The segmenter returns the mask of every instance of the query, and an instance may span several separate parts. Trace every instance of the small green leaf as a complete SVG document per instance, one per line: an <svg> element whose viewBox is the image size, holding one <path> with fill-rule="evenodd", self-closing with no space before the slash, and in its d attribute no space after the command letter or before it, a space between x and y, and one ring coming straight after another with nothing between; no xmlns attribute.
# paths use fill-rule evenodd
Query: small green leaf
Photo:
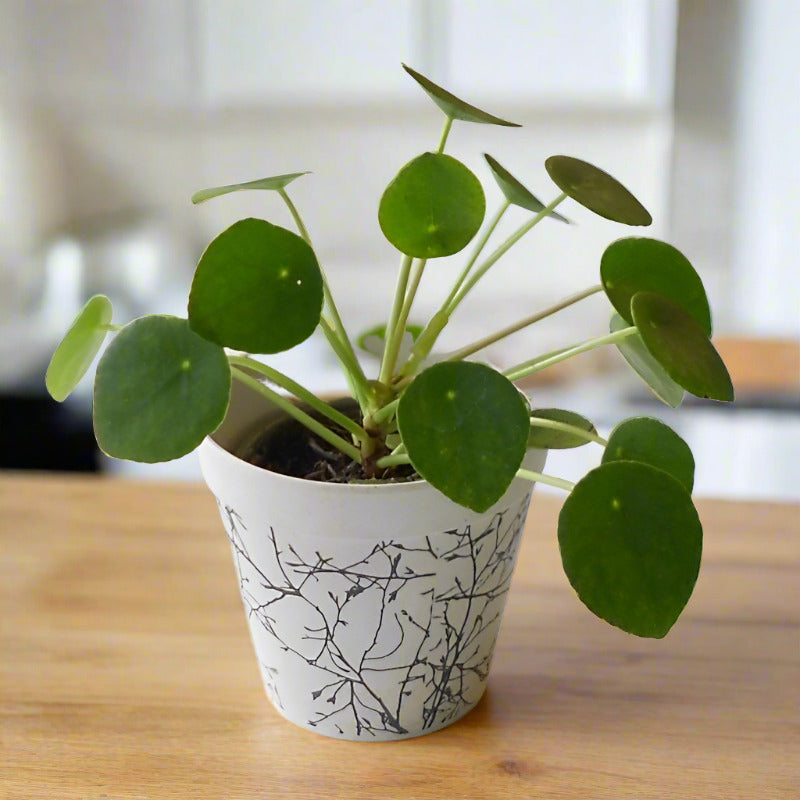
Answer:
<svg viewBox="0 0 800 800"><path fill-rule="evenodd" d="M434 103L450 118L469 122L491 124L509 127L522 127L516 123L504 120L467 103L436 84L411 68L403 64L403 68L426 92Z"/></svg>
<svg viewBox="0 0 800 800"><path fill-rule="evenodd" d="M698 322L676 302L654 292L638 292L632 299L631 306L635 324L648 351L661 365L670 377L687 391L699 397L724 401L732 401L734 396L733 386L728 372L721 358Z"/></svg>
<svg viewBox="0 0 800 800"><path fill-rule="evenodd" d="M45 383L49 394L56 400L60 402L66 399L76 387L90 366L105 340L112 317L112 304L104 294L91 297L78 314L53 355L46 372Z"/></svg>
<svg viewBox="0 0 800 800"><path fill-rule="evenodd" d="M563 566L569 580L581 600L593 613L611 624L637 636L663 638L676 621L690 597L698 575L702 550L702 526L688 492L674 477L648 464L631 461L617 461L603 464L590 472L577 484L564 503L559 517L558 536Z"/></svg>
<svg viewBox="0 0 800 800"><path fill-rule="evenodd" d="M691 493L694 481L695 462L691 450L685 441L667 425L657 419L649 417L634 417L620 422L612 432L602 458L603 463L621 460L642 462L663 470L675 478Z"/></svg>
<svg viewBox="0 0 800 800"><path fill-rule="evenodd" d="M420 373L401 397L397 414L399 429L413 465L420 475L454 502L479 512L485 511L501 498L514 478L526 452L529 430L529 413L524 399L512 383L488 366L469 362L441 362Z"/></svg>
<svg viewBox="0 0 800 800"><path fill-rule="evenodd" d="M617 348L631 367L642 379L660 400L671 407L676 408L681 404L685 394L684 389L680 386L668 375L666 371L650 353L639 334L635 333L617 344ZM610 330L613 333L631 326L616 312L611 319Z"/></svg>
<svg viewBox="0 0 800 800"><path fill-rule="evenodd" d="M629 324L634 324L630 306L632 297L639 291L649 291L658 293L675 301L693 316L702 327L707 336L711 335L712 328L710 308L701 278L689 261L682 253L671 245L655 239L643 237L628 237L616 241L607 247L601 259L600 271L602 284L609 299L619 313Z"/></svg>
<svg viewBox="0 0 800 800"><path fill-rule="evenodd" d="M466 166L449 155L437 153L424 153L405 165L386 189L380 201L379 212L380 227L389 242L406 255L427 259L452 255L465 247L478 231L485 215L485 196L480 182Z"/></svg>
<svg viewBox="0 0 800 800"><path fill-rule="evenodd" d="M274 353L287 350L308 338L319 323L323 299L322 276L314 251L303 239L292 232L262 220L250 218L237 222L212 241L199 261L192 284L189 302L189 321L193 330L210 341L220 345L253 353Z"/></svg>
<svg viewBox="0 0 800 800"><path fill-rule="evenodd" d="M93 415L96 438L103 451L112 457L149 463L172 460L190 452L222 422L228 406L231 380L230 369L223 349L199 336L190 329L187 321L175 317L154 315L138 319L123 328L106 350L98 365L95 378Z"/></svg>
<svg viewBox="0 0 800 800"><path fill-rule="evenodd" d="M381 324L373 327L362 333L357 337L356 342L361 349L373 355L381 356L385 345L386 331L386 324ZM404 361L410 350L410 348L420 335L423 329L421 326L408 324L405 328L403 340L398 357L398 361Z"/></svg>
<svg viewBox="0 0 800 800"><path fill-rule="evenodd" d="M621 183L604 171L584 161L568 156L559 155L550 157L545 162L545 166L551 178L562 191L582 205L602 217L625 224L635 226L646 226L652 224L652 217L640 202Z"/></svg>
<svg viewBox="0 0 800 800"><path fill-rule="evenodd" d="M533 448L548 449L566 449L579 447L588 443L590 439L580 433L582 431L591 434L597 434L596 428L593 423L581 415L571 411L555 408L546 408L531 410L531 425L528 446ZM571 432L564 430L558 430L536 425L537 419L562 423L577 428L579 432Z"/></svg>
<svg viewBox="0 0 800 800"><path fill-rule="evenodd" d="M483 154L498 185L508 202L536 213L541 212L546 206L537 198L519 181L492 157L488 154ZM569 224L569 220L557 212L551 211L548 216Z"/></svg>
<svg viewBox="0 0 800 800"><path fill-rule="evenodd" d="M270 190L277 191L282 189L296 179L310 173L307 171L274 176L243 183L226 185L204 189L192 194L191 203L199 204L215 197L234 192L253 190Z"/></svg>

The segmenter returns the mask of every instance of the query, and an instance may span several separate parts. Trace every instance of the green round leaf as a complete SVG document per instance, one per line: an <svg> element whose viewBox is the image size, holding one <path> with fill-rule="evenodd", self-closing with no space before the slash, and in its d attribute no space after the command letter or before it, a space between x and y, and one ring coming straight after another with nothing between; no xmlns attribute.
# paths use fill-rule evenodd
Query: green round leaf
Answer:
<svg viewBox="0 0 800 800"><path fill-rule="evenodd" d="M533 448L548 449L566 449L579 447L588 443L591 440L581 433L597 434L596 428L593 423L581 415L571 411L555 408L544 408L531 411L531 425L528 446ZM571 431L564 429L558 429L537 425L537 420L551 421L572 427L578 431Z"/></svg>
<svg viewBox="0 0 800 800"><path fill-rule="evenodd" d="M485 511L501 498L514 478L526 452L529 430L529 417L525 400L511 382L494 370L482 364L466 362L441 362L420 373L402 396L398 408L398 426L412 463L421 476L453 501L478 512Z"/></svg>
<svg viewBox="0 0 800 800"><path fill-rule="evenodd" d="M322 276L314 251L303 239L292 232L262 220L250 218L237 222L212 241L199 261L192 284L188 308L190 325L195 332L216 344L253 353L274 353L287 350L308 338L319 323L323 299Z"/></svg>
<svg viewBox="0 0 800 800"><path fill-rule="evenodd" d="M492 124L509 127L522 127L516 123L504 120L465 102L406 65L402 64L403 68L426 92L434 103L450 118L476 123Z"/></svg>
<svg viewBox="0 0 800 800"><path fill-rule="evenodd" d="M224 350L193 333L186 320L168 316L147 316L134 321L123 329L105 351L98 365L95 378L93 415L96 438L103 451L116 458L145 462L169 461L189 453L222 422L229 403L231 376Z"/></svg>
<svg viewBox="0 0 800 800"><path fill-rule="evenodd" d="M695 462L691 450L685 441L667 425L657 419L649 417L635 417L623 421L612 431L602 458L603 463L622 460L642 462L663 470L675 478L691 493L694 481Z"/></svg>
<svg viewBox="0 0 800 800"><path fill-rule="evenodd" d="M204 189L192 194L191 203L198 204L215 197L234 192L253 190L268 190L279 191L296 179L310 173L302 172L273 176L243 183L226 185Z"/></svg>
<svg viewBox="0 0 800 800"><path fill-rule="evenodd" d="M631 367L642 379L662 402L674 408L680 405L685 395L684 389L671 379L666 371L650 353L638 332L617 343L617 348ZM612 333L622 330L631 326L617 313L612 315L610 327Z"/></svg>
<svg viewBox="0 0 800 800"><path fill-rule="evenodd" d="M686 257L671 245L655 239L642 237L631 237L618 240L609 245L602 256L600 271L602 284L609 299L619 313L629 324L634 324L630 306L633 295L640 291L656 292L675 301L694 317L709 337L712 331L711 314L705 290L700 277Z"/></svg>
<svg viewBox="0 0 800 800"><path fill-rule="evenodd" d="M550 157L545 162L545 166L551 178L562 191L582 205L602 217L625 224L635 226L646 226L652 224L652 217L640 202L621 184L606 172L584 161L568 156L559 155Z"/></svg>
<svg viewBox="0 0 800 800"><path fill-rule="evenodd" d="M650 465L631 461L618 461L604 464L588 473L575 487L564 503L559 517L558 536L563 566L570 582L581 600L594 614L625 631L639 636L661 638L669 631L687 603L697 579L702 551L702 527L688 492L674 477Z"/></svg>
<svg viewBox="0 0 800 800"><path fill-rule="evenodd" d="M631 306L635 324L647 349L673 380L687 391L699 397L732 402L734 395L733 386L728 372L721 358L698 322L678 304L667 298L652 292L638 292L632 299Z"/></svg>
<svg viewBox="0 0 800 800"><path fill-rule="evenodd" d="M96 295L90 298L76 317L71 326L54 353L47 369L45 379L46 388L52 397L60 402L66 399L76 387L88 369L104 342L112 316L112 305L109 299L102 295Z"/></svg>
<svg viewBox="0 0 800 800"><path fill-rule="evenodd" d="M478 231L485 215L485 196L480 182L470 170L456 159L442 153L424 153L405 165L386 189L381 199L379 209L379 224L388 241L406 255L427 259L452 255L465 247Z"/></svg>
<svg viewBox="0 0 800 800"><path fill-rule="evenodd" d="M501 165L498 161L488 154L483 154L498 185L508 202L536 213L542 212L546 206L537 198L518 180ZM548 216L569 224L569 220L557 212L551 211Z"/></svg>

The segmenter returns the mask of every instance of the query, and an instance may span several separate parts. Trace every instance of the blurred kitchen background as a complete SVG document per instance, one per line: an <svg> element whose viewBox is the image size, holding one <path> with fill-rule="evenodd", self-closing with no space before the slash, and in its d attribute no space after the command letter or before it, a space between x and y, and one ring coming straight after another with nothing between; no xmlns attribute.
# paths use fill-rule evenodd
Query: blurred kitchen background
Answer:
<svg viewBox="0 0 800 800"><path fill-rule="evenodd" d="M96 291L110 295L118 323L152 311L183 314L193 266L209 239L241 216L262 216L286 226L292 224L277 196L265 193L233 194L194 208L188 198L198 188L288 172L312 170L291 188L353 333L387 315L398 259L377 228L376 208L383 189L403 163L437 144L442 116L399 66L404 61L466 99L525 126L518 130L456 123L447 148L483 179L490 211L500 196L480 155L488 151L547 202L556 192L542 167L545 157L559 152L584 158L614 174L644 202L656 221L646 234L669 239L699 268L715 311L715 340L730 362L739 400L734 407L693 401L677 415L657 403L612 351L583 356L526 388L539 406L558 404L587 413L603 432L628 413L660 414L692 444L697 460L697 493L752 498L800 499L796 459L800 450L800 100L800 4L794 0L237 0L0 0L0 468L93 469L151 478L200 476L194 456L155 468L109 462L98 455L90 432L91 379L62 407L45 396L43 375L52 350L76 311ZM568 200L561 208L577 225L542 224L507 256L458 313L443 344L456 346L596 282L600 255L610 240L637 232L600 220ZM503 366L607 330L607 302L597 297L489 350L492 361ZM313 337L285 369L319 391L335 391L345 385L323 342ZM461 261L428 267L417 310L429 313L439 304ZM551 456L549 471L572 477L599 455L586 448Z"/></svg>

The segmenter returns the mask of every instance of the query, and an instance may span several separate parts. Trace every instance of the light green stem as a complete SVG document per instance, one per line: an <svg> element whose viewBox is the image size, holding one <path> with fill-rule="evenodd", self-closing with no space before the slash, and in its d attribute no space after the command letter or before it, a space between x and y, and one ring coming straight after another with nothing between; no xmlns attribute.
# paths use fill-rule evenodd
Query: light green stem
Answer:
<svg viewBox="0 0 800 800"><path fill-rule="evenodd" d="M412 306L418 290L425 267L427 263L427 259L418 259L415 263L412 273L410 285L407 290L403 305L398 322L398 326L403 333L401 336L401 340L407 326L408 320Z"/></svg>
<svg viewBox="0 0 800 800"><path fill-rule="evenodd" d="M440 139L436 152L440 154L443 153L453 122L453 117L447 115Z"/></svg>
<svg viewBox="0 0 800 800"><path fill-rule="evenodd" d="M589 340L581 344L558 351L548 358L537 358L508 369L502 373L512 382L521 379L574 356L608 344L613 344L634 334L638 331L635 325L610 334Z"/></svg>
<svg viewBox="0 0 800 800"><path fill-rule="evenodd" d="M588 441L592 441L606 448L608 441L597 434L563 422L540 418L533 416L530 421L531 426L550 429L567 433L585 438Z"/></svg>
<svg viewBox="0 0 800 800"><path fill-rule="evenodd" d="M561 193L560 195L531 219L520 227L503 242L470 277L462 287L447 309L448 313L452 314L457 307L477 283L496 262L516 243L552 211L567 197L566 193Z"/></svg>
<svg viewBox="0 0 800 800"><path fill-rule="evenodd" d="M404 255L399 270L393 305L386 329L386 337L382 362L378 381L388 385L394 370L404 329L397 325L400 319L408 285L410 271L413 260L412 256Z"/></svg>
<svg viewBox="0 0 800 800"><path fill-rule="evenodd" d="M575 294L543 310L521 320L505 328L479 340L453 353L448 357L449 361L461 360L513 334L602 290L602 285L597 285Z"/></svg>
<svg viewBox="0 0 800 800"><path fill-rule="evenodd" d="M351 385L362 409L369 396L368 382L358 359L340 315L323 268L318 262L322 280L324 300L331 316L330 327L342 346L341 352L347 355L343 358L336 352L348 374ZM309 234L297 209L284 188L279 188L278 192L288 208L297 226L300 235L313 250L313 245ZM326 332L329 343L333 346L330 338Z"/></svg>
<svg viewBox="0 0 800 800"><path fill-rule="evenodd" d="M365 442L370 438L363 428L347 416L319 398L312 392L279 371L248 356L228 356L229 363L234 367L249 369L262 375L274 383L282 387L332 421L338 424L360 441Z"/></svg>
<svg viewBox="0 0 800 800"><path fill-rule="evenodd" d="M375 463L378 468L382 469L394 466L409 464L411 463L409 456L406 454L390 454L378 459Z"/></svg>
<svg viewBox="0 0 800 800"><path fill-rule="evenodd" d="M510 202L506 200L489 223L480 238L477 242L471 256L451 290L450 294L442 305L442 310L447 311L455 299L467 278L471 270L492 234L503 216L510 206Z"/></svg>
<svg viewBox="0 0 800 800"><path fill-rule="evenodd" d="M575 486L575 484L567 480L521 468L516 472L516 476L534 482L546 484L570 492Z"/></svg>
<svg viewBox="0 0 800 800"><path fill-rule="evenodd" d="M376 424L381 424L389 420L395 414L400 401L399 398L378 409L371 417L372 421Z"/></svg>
<svg viewBox="0 0 800 800"><path fill-rule="evenodd" d="M238 367L234 365L231 371L233 377L266 397L276 405L311 431L356 462L361 464L361 454L358 448L335 433L323 424L302 410L288 398L276 392Z"/></svg>
<svg viewBox="0 0 800 800"><path fill-rule="evenodd" d="M336 334L331 323L324 317L320 318L320 327L331 348L341 365L349 386L361 409L364 414L371 404L371 394L366 379L360 380L359 375L364 376L360 366L354 353L349 352L340 338Z"/></svg>
<svg viewBox="0 0 800 800"><path fill-rule="evenodd" d="M425 328L418 338L410 357L401 371L401 375L405 377L413 375L419 366L431 351L439 335L446 325L449 318L447 309L457 294L497 225L510 204L506 201L501 206L477 242L472 254L452 288L450 293L439 310L429 321Z"/></svg>

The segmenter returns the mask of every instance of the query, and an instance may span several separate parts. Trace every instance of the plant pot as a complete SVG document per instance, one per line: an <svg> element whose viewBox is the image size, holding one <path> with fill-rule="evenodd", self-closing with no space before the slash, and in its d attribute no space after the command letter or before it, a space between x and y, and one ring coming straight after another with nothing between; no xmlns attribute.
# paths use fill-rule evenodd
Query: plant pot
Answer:
<svg viewBox="0 0 800 800"><path fill-rule="evenodd" d="M199 447L203 477L216 497L230 542L252 639L268 696L280 714L304 728L339 739L375 741L402 739L436 731L460 719L478 703L485 686L532 490L531 484L518 478L495 507L479 515L453 503L423 481L388 484L329 484L282 476L255 466L231 454L255 428L282 415L253 391L236 384L228 416L219 430ZM533 451L525 465L536 470L543 468L546 451Z"/></svg>

